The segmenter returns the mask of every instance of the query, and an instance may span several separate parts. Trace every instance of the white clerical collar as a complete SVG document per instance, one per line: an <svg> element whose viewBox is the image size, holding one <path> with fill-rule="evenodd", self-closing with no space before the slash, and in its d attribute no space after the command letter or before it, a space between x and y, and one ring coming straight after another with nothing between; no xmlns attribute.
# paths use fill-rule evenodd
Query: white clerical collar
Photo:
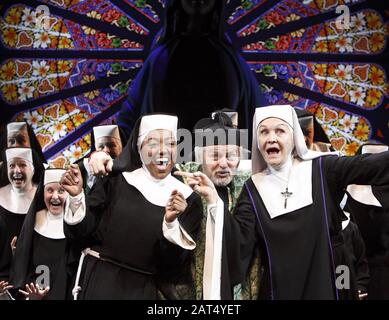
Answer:
<svg viewBox="0 0 389 320"><path fill-rule="evenodd" d="M351 219L350 218L350 213L349 213L345 211L343 211L345 215L347 218L347 220L342 221L342 230L346 230L345 229L349 224Z"/></svg>
<svg viewBox="0 0 389 320"><path fill-rule="evenodd" d="M56 239L64 239L65 237L63 229L63 213L56 215L52 213L46 209L36 212L36 221L35 225L34 230L43 236L47 238Z"/></svg>
<svg viewBox="0 0 389 320"><path fill-rule="evenodd" d="M378 207L382 207L381 203L379 201L375 196L372 191L372 189L371 185L357 185L353 184L355 185L350 185L347 187L347 191L352 198L357 201L364 204Z"/></svg>
<svg viewBox="0 0 389 320"><path fill-rule="evenodd" d="M13 213L18 214L26 214L28 211L35 194L37 188L35 184L29 190L25 190L21 191L21 190L13 187L12 184L9 184L0 189L0 206Z"/></svg>
<svg viewBox="0 0 389 320"><path fill-rule="evenodd" d="M295 163L291 161L278 170L268 167L267 169L252 176L252 179L262 199L269 214L272 219L277 217L297 210L312 204L313 203L312 192L312 160L308 161L302 161Z"/></svg>
<svg viewBox="0 0 389 320"><path fill-rule="evenodd" d="M165 207L171 194L173 190L177 190L182 193L185 198L187 198L193 193L192 189L174 177L170 174L163 179L156 179L152 177L148 170L142 167L131 172L123 172L122 174L127 182L128 183L133 186L140 191L145 198L151 203L157 206Z"/></svg>

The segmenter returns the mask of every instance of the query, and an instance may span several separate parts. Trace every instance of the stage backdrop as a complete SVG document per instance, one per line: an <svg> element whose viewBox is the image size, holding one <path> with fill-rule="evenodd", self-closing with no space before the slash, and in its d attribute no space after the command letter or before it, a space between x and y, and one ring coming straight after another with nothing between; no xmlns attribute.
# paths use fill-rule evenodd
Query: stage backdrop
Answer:
<svg viewBox="0 0 389 320"><path fill-rule="evenodd" d="M33 126L45 154L55 166L60 167L85 155L90 147L90 131L93 126L112 122L126 96L132 81L144 62L157 38L163 22L165 0L2 0L0 6L0 90L1 120L3 124L11 120L26 120ZM387 0L364 1L360 0L230 0L228 4L229 14L226 24L226 30L234 45L239 49L260 83L258 89L264 93L269 104L290 104L313 112L326 131L334 147L348 155L354 154L360 144L371 138L389 143L389 113L387 72L389 59L387 46L389 7ZM350 24L338 29L336 8L344 3L350 10Z"/></svg>

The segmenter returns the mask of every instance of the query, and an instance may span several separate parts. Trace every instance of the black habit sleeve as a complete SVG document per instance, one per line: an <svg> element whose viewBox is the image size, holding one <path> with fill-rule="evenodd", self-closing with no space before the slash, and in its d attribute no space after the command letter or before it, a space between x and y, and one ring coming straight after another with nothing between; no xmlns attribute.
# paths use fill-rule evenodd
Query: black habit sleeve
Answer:
<svg viewBox="0 0 389 320"><path fill-rule="evenodd" d="M64 232L66 237L70 239L75 240L78 242L84 242L88 243L91 241L98 240L99 236L96 232L103 213L110 204L110 199L109 194L112 194L112 186L117 176L115 175L111 177L98 178L90 193L86 195L85 203L86 205L85 211L86 210L84 219L79 224L71 225L64 222Z"/></svg>
<svg viewBox="0 0 389 320"><path fill-rule="evenodd" d="M347 186L351 184L366 185L373 185L380 186L389 184L389 151L377 154L364 154L355 156L347 157L325 156L323 163L326 168L325 172L327 173L330 180L331 187L334 187L341 190L342 197Z"/></svg>
<svg viewBox="0 0 389 320"><path fill-rule="evenodd" d="M370 278L368 262L366 257L366 253L365 244L363 240L360 232L356 224L350 221L348 226L344 230L345 242L347 250L351 260L350 260L355 273L356 289L361 291L363 293L367 292L367 290Z"/></svg>
<svg viewBox="0 0 389 320"><path fill-rule="evenodd" d="M322 157L324 181L323 181L326 186L327 200L327 208L330 213L330 231L331 235L338 234L341 230L341 222L343 218L343 213L339 205L346 191L347 186L352 184L365 185L371 185L380 186L389 184L389 151L377 154L365 154L349 157L327 156Z"/></svg>

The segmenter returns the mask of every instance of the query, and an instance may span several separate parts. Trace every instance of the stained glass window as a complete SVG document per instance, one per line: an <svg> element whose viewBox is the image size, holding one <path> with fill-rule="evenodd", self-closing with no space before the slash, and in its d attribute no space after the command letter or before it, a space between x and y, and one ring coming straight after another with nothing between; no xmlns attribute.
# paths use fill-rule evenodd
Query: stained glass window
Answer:
<svg viewBox="0 0 389 320"><path fill-rule="evenodd" d="M163 24L165 0L4 0L0 6L0 88L1 120L4 124L12 119L28 121L34 129L46 156L54 166L61 167L85 155L90 147L90 132L93 126L113 122L134 78L149 54ZM229 14L226 21L226 31L258 79L258 89L264 93L269 104L287 103L314 113L330 138L332 146L348 155L353 155L361 144L371 138L389 143L388 62L388 50L387 46L389 7L386 1L340 0L229 0L227 5ZM349 24L345 27L338 25L336 7L346 4L350 10Z"/></svg>

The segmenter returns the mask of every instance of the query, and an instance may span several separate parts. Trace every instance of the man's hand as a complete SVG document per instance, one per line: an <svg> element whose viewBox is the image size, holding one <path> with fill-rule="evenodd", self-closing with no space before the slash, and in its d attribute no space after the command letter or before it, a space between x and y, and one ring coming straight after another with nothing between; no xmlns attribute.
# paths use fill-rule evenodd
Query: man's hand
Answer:
<svg viewBox="0 0 389 320"><path fill-rule="evenodd" d="M217 202L218 194L216 189L213 183L206 175L201 172L189 173L187 172L178 171L174 172L174 176L175 175L184 177L186 180L188 185L197 193L201 196L205 198L207 204L213 204Z"/></svg>
<svg viewBox="0 0 389 320"><path fill-rule="evenodd" d="M83 188L83 181L81 173L77 164L72 164L68 170L63 174L60 182L61 186L73 197L78 195L82 192Z"/></svg>
<svg viewBox="0 0 389 320"><path fill-rule="evenodd" d="M97 151L92 153L90 157L88 162L90 171L94 176L105 176L112 172L113 162L113 160L109 154L103 151Z"/></svg>
<svg viewBox="0 0 389 320"><path fill-rule="evenodd" d="M26 287L26 291L20 290L18 291L21 293L25 296L26 299L33 300L41 300L46 296L50 289L49 287L44 288L46 289L41 289L37 284L31 283L30 284L26 284L25 289Z"/></svg>
<svg viewBox="0 0 389 320"><path fill-rule="evenodd" d="M183 195L176 190L174 190L171 195L166 206L165 211L165 221L169 223L174 221L179 215L185 211L187 207L187 203L186 200Z"/></svg>

